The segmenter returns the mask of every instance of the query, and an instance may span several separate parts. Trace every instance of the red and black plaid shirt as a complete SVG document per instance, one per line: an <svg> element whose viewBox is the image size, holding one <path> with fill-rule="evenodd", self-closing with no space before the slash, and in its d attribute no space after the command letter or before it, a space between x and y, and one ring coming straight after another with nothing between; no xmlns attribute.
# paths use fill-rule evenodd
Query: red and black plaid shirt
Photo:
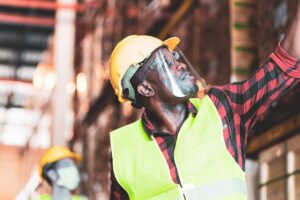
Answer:
<svg viewBox="0 0 300 200"><path fill-rule="evenodd" d="M299 82L300 76L300 60L292 57L278 45L274 52L269 56L269 60L252 75L248 80L223 86L213 87L208 91L208 95L215 105L222 120L224 141L229 152L244 171L245 163L245 155L247 134L257 120L266 110L269 105L275 100L295 86ZM169 166L171 177L176 184L180 182L174 160L174 150L178 131L171 133L164 133L159 131L150 120L145 112L142 117L142 123L145 130L148 135L153 135L161 150ZM127 200L129 198L126 192L118 183L112 171L111 178L112 182L111 193L111 200ZM192 104L188 101L187 106L189 113L196 114L197 111Z"/></svg>

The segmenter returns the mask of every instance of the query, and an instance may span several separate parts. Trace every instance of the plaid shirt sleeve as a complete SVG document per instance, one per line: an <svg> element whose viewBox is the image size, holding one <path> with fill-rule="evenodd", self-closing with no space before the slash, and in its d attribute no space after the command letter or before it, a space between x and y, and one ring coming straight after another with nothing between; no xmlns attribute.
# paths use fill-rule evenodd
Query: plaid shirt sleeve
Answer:
<svg viewBox="0 0 300 200"><path fill-rule="evenodd" d="M258 116L262 115L274 100L278 99L282 95L287 92L299 82L300 74L300 61L290 56L279 44L275 50L270 56L268 62L261 67L248 79L244 81L219 87L218 88L223 91L227 98L228 98L233 112L239 114L245 126L246 130L249 130L253 126L256 121Z"/></svg>
<svg viewBox="0 0 300 200"><path fill-rule="evenodd" d="M127 193L118 182L114 174L112 164L112 159L111 161L111 185L110 200L129 200L129 197Z"/></svg>
<svg viewBox="0 0 300 200"><path fill-rule="evenodd" d="M216 106L222 120L224 128L224 138L227 148L243 169L244 167L245 150L248 130L253 127L259 116L263 115L270 104L276 100L282 95L287 92L299 82L300 74L300 61L290 56L279 44L273 53L269 57L268 61L261 67L257 69L255 73L248 79L244 81L223 86L217 87L212 87L208 94Z"/></svg>

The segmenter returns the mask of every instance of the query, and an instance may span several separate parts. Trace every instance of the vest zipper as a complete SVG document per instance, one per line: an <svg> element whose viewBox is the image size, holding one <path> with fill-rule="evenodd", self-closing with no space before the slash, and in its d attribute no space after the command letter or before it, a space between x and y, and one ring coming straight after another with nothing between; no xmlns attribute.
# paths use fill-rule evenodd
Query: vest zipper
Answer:
<svg viewBox="0 0 300 200"><path fill-rule="evenodd" d="M179 183L182 193L184 200L187 200L184 189L183 188L180 177L180 174L179 169L176 162L175 152L175 148L174 150L174 158L175 166L177 170ZM175 143L175 147L176 149L176 145ZM176 142L177 144L177 141Z"/></svg>
<svg viewBox="0 0 300 200"><path fill-rule="evenodd" d="M178 170L175 158L175 153L174 156L174 160L178 175L179 184L182 195L184 199L184 200L188 200L187 199L184 192L183 187L182 188L180 177L179 170ZM156 146L159 150L161 154L162 154L161 149L160 148L155 139L153 135L151 135L151 138L153 142L154 142ZM177 138L176 141L174 149L174 154L175 152L176 145L177 141ZM167 163L167 162L165 162L165 163L169 170L169 167ZM166 161L166 160L164 156L162 155L162 156L165 161ZM170 177L172 181L173 181L172 178L172 177ZM169 172L170 176L171 176L170 171ZM177 136L178 138L178 135Z"/></svg>
<svg viewBox="0 0 300 200"><path fill-rule="evenodd" d="M176 157L175 153L177 144L179 138L180 130L182 130L183 127L185 123L183 123L179 131L178 132L175 144L174 151L174 163L178 174L178 178L179 182L182 192L182 193L184 200L188 200L185 193L181 180L180 170L177 164ZM186 121L188 117L190 117L189 115L186 119Z"/></svg>

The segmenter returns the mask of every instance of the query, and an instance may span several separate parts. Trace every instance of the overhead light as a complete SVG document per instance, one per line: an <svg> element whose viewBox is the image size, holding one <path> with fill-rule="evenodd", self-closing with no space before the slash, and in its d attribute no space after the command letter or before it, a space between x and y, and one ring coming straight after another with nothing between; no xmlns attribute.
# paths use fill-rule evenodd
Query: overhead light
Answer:
<svg viewBox="0 0 300 200"><path fill-rule="evenodd" d="M75 92L76 88L76 87L75 83L71 82L70 82L66 85L66 89L67 93L72 94Z"/></svg>
<svg viewBox="0 0 300 200"><path fill-rule="evenodd" d="M49 91L53 89L56 83L56 80L57 78L55 73L51 66L48 65L44 63L39 63L34 73L33 78L33 84L36 89L41 90L47 90Z"/></svg>
<svg viewBox="0 0 300 200"><path fill-rule="evenodd" d="M41 90L43 87L43 76L40 74L35 72L33 78L33 84L36 89Z"/></svg>
<svg viewBox="0 0 300 200"><path fill-rule="evenodd" d="M52 71L50 72L49 72L45 75L44 84L44 88L45 90L49 90L49 91L53 89L55 85L56 81L56 74Z"/></svg>
<svg viewBox="0 0 300 200"><path fill-rule="evenodd" d="M87 78L85 73L82 72L78 74L76 78L76 85L77 91L82 93L86 91L87 89Z"/></svg>

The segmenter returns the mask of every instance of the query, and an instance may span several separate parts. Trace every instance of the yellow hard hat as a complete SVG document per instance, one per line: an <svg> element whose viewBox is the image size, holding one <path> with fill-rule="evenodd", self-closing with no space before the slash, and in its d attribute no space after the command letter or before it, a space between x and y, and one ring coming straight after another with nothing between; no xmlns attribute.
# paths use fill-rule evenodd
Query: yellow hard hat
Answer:
<svg viewBox="0 0 300 200"><path fill-rule="evenodd" d="M55 162L64 158L72 158L76 161L78 162L81 160L81 156L78 154L72 152L68 149L64 147L60 146L53 146L47 150L43 155L40 160L39 165L39 173L42 178L42 174L44 166L51 163Z"/></svg>
<svg viewBox="0 0 300 200"><path fill-rule="evenodd" d="M179 44L180 40L178 37L173 37L163 41L157 38L151 36L145 35L130 35L125 38L118 43L115 47L111 55L109 63L110 71L110 79L111 83L116 95L117 95L120 102L125 102L129 100L123 98L122 95L123 87L122 89L121 81L123 77L126 72L132 65L137 64L141 62L145 59L151 55L151 53L159 47L163 45L167 46L170 51L173 51L175 47Z"/></svg>

